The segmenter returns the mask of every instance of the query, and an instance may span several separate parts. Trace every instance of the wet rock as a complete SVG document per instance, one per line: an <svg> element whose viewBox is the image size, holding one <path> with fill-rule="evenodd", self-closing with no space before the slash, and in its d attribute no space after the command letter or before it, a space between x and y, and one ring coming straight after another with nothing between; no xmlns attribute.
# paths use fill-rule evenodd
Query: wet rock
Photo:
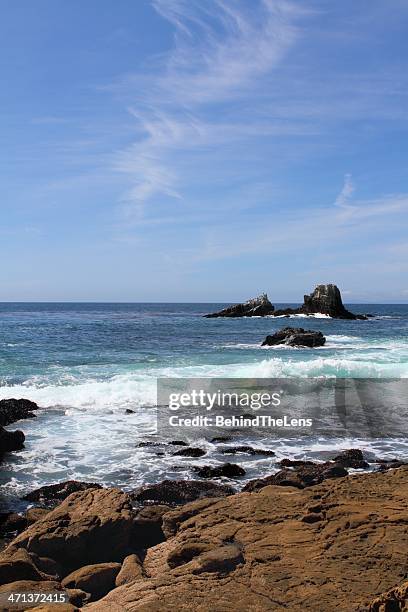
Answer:
<svg viewBox="0 0 408 612"><path fill-rule="evenodd" d="M69 495L57 508L49 512L46 516L29 527L13 541L13 546L23 548L40 556L53 559L63 567L65 574L85 565L115 561L121 562L123 558L132 552L131 547L134 514L130 497L117 489L107 489L92 488Z"/></svg>
<svg viewBox="0 0 408 612"><path fill-rule="evenodd" d="M22 419L33 418L35 417L34 411L39 409L36 403L26 399L5 399L0 401L0 426L6 426Z"/></svg>
<svg viewBox="0 0 408 612"><path fill-rule="evenodd" d="M79 589L91 595L90 601L94 601L102 598L111 590L115 587L115 580L121 569L121 563L107 563L95 564L84 566L76 570L64 578L61 583L62 587L72 589Z"/></svg>
<svg viewBox="0 0 408 612"><path fill-rule="evenodd" d="M6 453L23 449L24 447L25 436L23 432L19 430L13 431L7 431L4 427L0 426L0 460L5 453Z"/></svg>
<svg viewBox="0 0 408 612"><path fill-rule="evenodd" d="M219 437L215 437L210 440L210 443L224 443L232 440L233 438L230 436L217 436Z"/></svg>
<svg viewBox="0 0 408 612"><path fill-rule="evenodd" d="M184 504L199 499L207 497L222 497L230 495L234 493L234 489L229 486L216 483L191 480L165 480L159 483L142 487L134 492L132 496L137 502L149 502L153 503L175 505Z"/></svg>
<svg viewBox="0 0 408 612"><path fill-rule="evenodd" d="M101 485L96 483L90 483L79 481L70 480L55 484L41 487L32 491L23 497L23 500L31 502L37 502L47 506L48 507L52 507L64 500L70 495L75 492L84 491L88 489L102 489Z"/></svg>
<svg viewBox="0 0 408 612"><path fill-rule="evenodd" d="M240 454L258 455L265 456L273 456L276 454L271 450L254 448L249 446L237 446L233 447L227 447L219 450L223 454L233 454L231 455Z"/></svg>
<svg viewBox="0 0 408 612"><path fill-rule="evenodd" d="M342 452L333 458L333 461L347 468L360 469L369 467L369 463L365 460L362 451L359 449L349 449Z"/></svg>
<svg viewBox="0 0 408 612"><path fill-rule="evenodd" d="M264 316L271 315L274 311L274 307L269 300L266 293L247 301L247 302L231 306L221 310L221 311L205 315L206 318L223 317L241 317Z"/></svg>
<svg viewBox="0 0 408 612"><path fill-rule="evenodd" d="M310 465L310 462L306 462L293 469L285 469L264 478L252 480L246 484L242 491L250 492L257 491L266 486L272 485L287 486L292 486L301 489L320 483L329 478L337 478L347 476L348 472L343 466L332 462L327 462L320 464L314 464Z"/></svg>
<svg viewBox="0 0 408 612"><path fill-rule="evenodd" d="M193 468L199 477L204 478L217 478L221 477L234 478L239 477L245 475L246 471L242 467L235 464L229 463L222 464L224 465L214 467L210 466L195 467Z"/></svg>
<svg viewBox="0 0 408 612"><path fill-rule="evenodd" d="M199 448L189 447L185 448L183 448L173 453L173 456L195 457L200 457L206 454L206 451L203 450Z"/></svg>
<svg viewBox="0 0 408 612"><path fill-rule="evenodd" d="M175 446L181 446L186 447L189 445L186 442L178 440L174 440L176 441L171 441L167 444Z"/></svg>
<svg viewBox="0 0 408 612"><path fill-rule="evenodd" d="M316 465L314 461L293 460L285 458L279 462L280 466L285 467L291 467L308 466L312 466Z"/></svg>
<svg viewBox="0 0 408 612"><path fill-rule="evenodd" d="M162 443L155 441L144 441L139 443L138 442L137 447L140 448L149 447L153 447L162 446Z"/></svg>
<svg viewBox="0 0 408 612"><path fill-rule="evenodd" d="M389 459L376 459L374 463L379 464L379 471L386 471L390 469L394 469L402 467L408 465L408 463L404 461L402 461L395 459L387 460Z"/></svg>
<svg viewBox="0 0 408 612"><path fill-rule="evenodd" d="M302 328L297 328L287 327L278 331L272 335L268 335L263 342L261 346L266 346L285 345L295 347L306 347L313 348L325 345L326 339L320 331L306 330Z"/></svg>
<svg viewBox="0 0 408 612"><path fill-rule="evenodd" d="M140 558L135 554L131 554L124 559L121 569L116 578L115 582L115 586L117 587L133 582L138 579L143 577L142 564Z"/></svg>
<svg viewBox="0 0 408 612"><path fill-rule="evenodd" d="M125 414L135 414L135 411L131 409L126 409L125 412Z"/></svg>

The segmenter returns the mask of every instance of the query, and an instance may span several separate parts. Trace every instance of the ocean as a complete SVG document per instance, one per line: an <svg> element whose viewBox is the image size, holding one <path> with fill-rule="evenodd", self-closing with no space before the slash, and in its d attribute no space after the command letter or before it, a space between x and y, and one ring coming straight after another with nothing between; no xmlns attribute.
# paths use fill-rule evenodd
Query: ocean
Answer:
<svg viewBox="0 0 408 612"><path fill-rule="evenodd" d="M201 315L221 309L225 304L2 303L0 307L0 398L23 397L35 401L41 408L36 418L13 424L10 429L21 428L26 434L25 450L8 455L2 466L0 482L4 496L13 504L24 493L40 486L70 479L88 480L129 490L147 482L156 482L166 478L192 478L191 466L226 461L204 436L193 444L207 450L207 455L198 459L174 457L167 446L137 446L141 442L154 439L155 427L156 383L157 377L315 377L408 378L408 305L346 305L352 312L374 314L368 321L335 320L323 317L206 319ZM337 449L359 447L366 451L368 457L408 458L407 438L367 440L324 439L317 437L306 440L257 440L256 445L274 450L277 457L237 456L229 459L245 467L247 474L240 482L273 472L281 458L322 459ZM322 331L327 339L325 347L310 349L260 346L265 336L288 324ZM276 308L283 308L294 304L276 304Z"/></svg>

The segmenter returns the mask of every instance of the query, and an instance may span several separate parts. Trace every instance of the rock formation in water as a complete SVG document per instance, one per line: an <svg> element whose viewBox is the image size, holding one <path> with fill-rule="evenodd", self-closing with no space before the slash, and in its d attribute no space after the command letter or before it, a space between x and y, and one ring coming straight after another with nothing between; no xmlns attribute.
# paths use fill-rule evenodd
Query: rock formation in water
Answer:
<svg viewBox="0 0 408 612"><path fill-rule="evenodd" d="M268 346L285 345L295 347L307 347L311 348L325 345L326 339L323 334L319 331L306 330L302 328L295 328L287 327L278 331L272 335L268 335L263 342L261 346Z"/></svg>
<svg viewBox="0 0 408 612"><path fill-rule="evenodd" d="M244 303L233 305L218 312L205 315L206 318L227 317L240 317L263 316L271 315L274 311L274 307L269 300L266 293L259 296Z"/></svg>
<svg viewBox="0 0 408 612"><path fill-rule="evenodd" d="M289 308L274 311L274 316L284 316L298 314L308 315L319 314L323 314L334 318L355 320L356 319L366 319L367 315L357 315L352 313L345 308L343 304L340 291L336 285L332 284L318 285L310 295L305 295L303 305L296 309Z"/></svg>
<svg viewBox="0 0 408 612"><path fill-rule="evenodd" d="M303 305L297 308L289 308L276 310L269 300L267 294L263 294L258 297L241 304L234 305L217 312L204 315L206 318L227 317L235 318L240 317L263 316L287 316L299 314L304 315L324 314L333 318L348 319L352 320L359 319L367 319L368 315L357 315L352 313L345 308L343 304L340 292L337 286L333 284L327 284L323 285L318 285L310 295L305 295Z"/></svg>

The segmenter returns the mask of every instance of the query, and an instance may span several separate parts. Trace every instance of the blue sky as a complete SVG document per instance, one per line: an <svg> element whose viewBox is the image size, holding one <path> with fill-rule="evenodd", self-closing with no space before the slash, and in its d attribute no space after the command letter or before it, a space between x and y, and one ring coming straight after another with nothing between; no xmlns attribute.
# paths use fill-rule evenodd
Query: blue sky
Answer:
<svg viewBox="0 0 408 612"><path fill-rule="evenodd" d="M0 222L1 255L0 300L201 301L237 301L267 290L271 301L298 301L319 282L336 282L349 302L408 301L408 87L408 5L405 0L346 0L342 2L277 0L0 0L1 79Z"/></svg>

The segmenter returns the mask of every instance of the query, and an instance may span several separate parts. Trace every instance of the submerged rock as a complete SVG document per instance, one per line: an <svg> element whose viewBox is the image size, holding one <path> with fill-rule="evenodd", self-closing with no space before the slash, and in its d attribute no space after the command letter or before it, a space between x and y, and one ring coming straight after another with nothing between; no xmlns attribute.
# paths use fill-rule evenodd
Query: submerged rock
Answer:
<svg viewBox="0 0 408 612"><path fill-rule="evenodd" d="M237 446L233 447L225 447L219 451L223 454L245 454L254 455L269 456L273 456L276 454L271 450L254 448L250 446Z"/></svg>
<svg viewBox="0 0 408 612"><path fill-rule="evenodd" d="M217 478L221 477L234 478L239 477L245 475L245 469L240 466L236 464L228 463L222 464L224 465L214 467L210 466L194 467L193 469L199 477L204 478Z"/></svg>
<svg viewBox="0 0 408 612"><path fill-rule="evenodd" d="M326 339L320 331L306 330L302 328L297 328L287 327L278 331L272 335L268 335L261 345L264 346L273 346L277 345L298 346L302 346L311 348L325 345Z"/></svg>
<svg viewBox="0 0 408 612"><path fill-rule="evenodd" d="M234 489L229 486L211 482L206 482L195 480L165 480L159 483L142 487L134 492L132 497L139 502L146 502L175 505L184 504L199 499L207 497L222 497L230 495L234 493Z"/></svg>
<svg viewBox="0 0 408 612"><path fill-rule="evenodd" d="M231 306L221 310L221 311L205 315L206 318L225 317L241 317L264 316L273 314L274 310L274 307L269 300L265 292L258 297L247 301L247 302Z"/></svg>
<svg viewBox="0 0 408 612"><path fill-rule="evenodd" d="M200 457L206 454L206 451L203 450L199 448L190 447L186 447L179 450L174 453L173 452L173 456L195 457Z"/></svg>

